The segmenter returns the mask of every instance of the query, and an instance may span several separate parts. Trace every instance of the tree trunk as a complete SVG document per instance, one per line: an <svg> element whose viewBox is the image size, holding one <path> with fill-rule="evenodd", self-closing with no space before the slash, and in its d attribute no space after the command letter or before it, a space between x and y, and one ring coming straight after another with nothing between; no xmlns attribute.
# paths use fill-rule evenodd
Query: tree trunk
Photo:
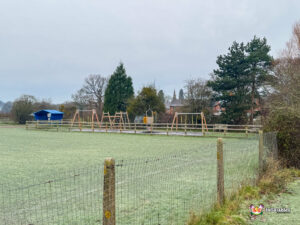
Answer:
<svg viewBox="0 0 300 225"><path fill-rule="evenodd" d="M254 111L254 105L255 95L254 97L255 91L255 81L252 82L252 86L251 101L251 111L250 122L253 126Z"/></svg>

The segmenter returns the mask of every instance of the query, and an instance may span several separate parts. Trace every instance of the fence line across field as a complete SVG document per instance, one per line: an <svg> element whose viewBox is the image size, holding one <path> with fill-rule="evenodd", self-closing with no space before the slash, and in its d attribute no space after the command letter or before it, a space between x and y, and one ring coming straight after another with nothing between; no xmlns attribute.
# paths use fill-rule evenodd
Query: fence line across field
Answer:
<svg viewBox="0 0 300 225"><path fill-rule="evenodd" d="M68 131L74 131L97 132L113 132L136 133L145 133L167 135L177 135L200 136L218 135L221 134L225 135L232 133L238 134L246 136L259 133L257 131L262 127L259 125L239 125L217 124L208 124L204 127L208 130L202 128L202 124L193 124L179 123L176 127L172 129L171 123L155 123L151 124L137 123L116 123L112 124L108 122L104 122L100 124L96 122L84 122L60 121L26 121L26 129L41 129L61 131L61 130Z"/></svg>
<svg viewBox="0 0 300 225"><path fill-rule="evenodd" d="M64 225L75 224L132 225L137 224L152 225L185 224L191 212L198 212L210 209L215 202L223 203L225 197L231 195L243 184L254 184L266 162L266 157L277 157L276 133L269 133L263 134L261 131L259 136L252 139L244 139L243 145L234 141L228 142L219 138L215 143L202 146L200 150L196 147L187 151L176 151L172 153L134 159L108 159L96 165L46 177L36 178L32 180L24 180L16 184L0 184L0 223L6 225L25 224L55 224Z"/></svg>

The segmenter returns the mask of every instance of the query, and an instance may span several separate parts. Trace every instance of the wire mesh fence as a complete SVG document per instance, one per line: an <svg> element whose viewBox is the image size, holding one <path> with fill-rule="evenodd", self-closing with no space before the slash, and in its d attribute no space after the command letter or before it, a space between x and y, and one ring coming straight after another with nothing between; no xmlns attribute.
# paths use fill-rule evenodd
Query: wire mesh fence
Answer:
<svg viewBox="0 0 300 225"><path fill-rule="evenodd" d="M277 132L268 132L263 134L263 141L264 149L264 153L263 157L265 161L267 159L265 158L271 157L276 160L277 158L278 160L278 154L277 137Z"/></svg>
<svg viewBox="0 0 300 225"><path fill-rule="evenodd" d="M198 210L202 207L208 207L214 203L216 183L216 166L215 151L208 151L204 153L203 157L199 157L200 151L195 150L187 152L181 152L171 155L138 160L116 161L116 188L117 210L117 222L120 224L184 224L188 217L191 209Z"/></svg>
<svg viewBox="0 0 300 225"><path fill-rule="evenodd" d="M197 147L188 151L181 151L144 158L140 158L121 160L117 158L114 165L115 173L115 206L116 224L125 225L166 225L185 224L191 212L197 213L210 209L217 199L217 143L209 144L198 149ZM103 224L103 220L113 215L102 211L107 202L103 202L104 196L103 188L106 171L103 163L94 166L83 169L78 169L43 179L37 179L30 181L23 181L16 185L1 184L0 203L0 224L8 225L21 224L27 225L48 224L60 224L65 225L78 224ZM225 194L230 196L241 184L252 184L257 179L259 162L258 143L258 137L244 139L242 147L240 142L224 142L224 166ZM274 156L277 151L276 144L276 133L265 134L264 143L264 154Z"/></svg>
<svg viewBox="0 0 300 225"><path fill-rule="evenodd" d="M0 224L10 225L19 224L25 225L48 224L61 224L65 225L76 224L101 224L102 220L101 214L102 200L103 174L103 163L93 167L75 170L55 175L44 180L41 179L29 181L27 180L19 183L19 185L1 185L1 193Z"/></svg>

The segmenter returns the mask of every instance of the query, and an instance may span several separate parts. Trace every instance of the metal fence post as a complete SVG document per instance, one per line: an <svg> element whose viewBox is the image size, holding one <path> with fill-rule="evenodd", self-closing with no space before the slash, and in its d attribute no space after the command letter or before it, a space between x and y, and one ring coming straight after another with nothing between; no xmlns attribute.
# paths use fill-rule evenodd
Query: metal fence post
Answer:
<svg viewBox="0 0 300 225"><path fill-rule="evenodd" d="M116 224L115 205L115 160L112 158L106 158L104 164L104 173L103 194L103 225L114 225Z"/></svg>
<svg viewBox="0 0 300 225"><path fill-rule="evenodd" d="M223 142L222 138L218 138L217 143L217 200L219 205L222 205L224 202L224 170L223 153Z"/></svg>
<svg viewBox="0 0 300 225"><path fill-rule="evenodd" d="M263 143L263 131L261 130L259 130L259 178L261 178L263 170L263 152L264 148Z"/></svg>

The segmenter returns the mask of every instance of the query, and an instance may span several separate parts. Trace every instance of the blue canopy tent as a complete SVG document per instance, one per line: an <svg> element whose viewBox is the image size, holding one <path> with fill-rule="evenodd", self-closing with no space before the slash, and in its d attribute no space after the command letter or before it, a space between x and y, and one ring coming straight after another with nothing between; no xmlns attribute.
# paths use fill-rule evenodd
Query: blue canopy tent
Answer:
<svg viewBox="0 0 300 225"><path fill-rule="evenodd" d="M53 120L62 120L63 118L63 114L65 113L55 110L41 110L34 113L34 115L35 119L38 120L48 120L46 121Z"/></svg>

